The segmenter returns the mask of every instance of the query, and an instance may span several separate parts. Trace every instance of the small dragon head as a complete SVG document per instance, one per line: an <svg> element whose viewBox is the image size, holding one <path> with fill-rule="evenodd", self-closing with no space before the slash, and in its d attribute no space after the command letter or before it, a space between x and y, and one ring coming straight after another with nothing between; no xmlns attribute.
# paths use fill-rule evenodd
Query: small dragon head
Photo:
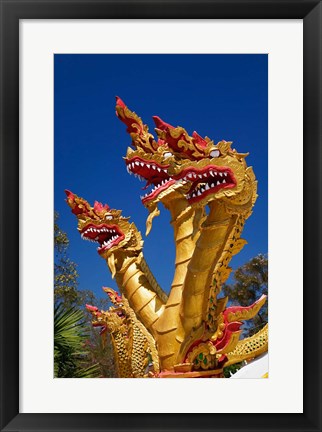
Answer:
<svg viewBox="0 0 322 432"><path fill-rule="evenodd" d="M96 306L86 304L86 309L91 313L93 318L92 323L93 327L101 327L100 336L107 332L108 333L114 333L123 329L124 331L126 323L127 315L124 304L124 299L115 291L110 288L103 287L103 290L108 294L110 299L114 306L111 307L106 311L99 310Z"/></svg>
<svg viewBox="0 0 322 432"><path fill-rule="evenodd" d="M84 199L71 192L66 189L67 202L76 216L78 220L78 230L82 238L99 244L97 251L104 259L108 259L113 254L126 250L127 252L134 251L141 251L143 244L141 235L133 223L129 223L128 218L123 217L120 210L110 209L107 204L103 205L96 201L93 207Z"/></svg>

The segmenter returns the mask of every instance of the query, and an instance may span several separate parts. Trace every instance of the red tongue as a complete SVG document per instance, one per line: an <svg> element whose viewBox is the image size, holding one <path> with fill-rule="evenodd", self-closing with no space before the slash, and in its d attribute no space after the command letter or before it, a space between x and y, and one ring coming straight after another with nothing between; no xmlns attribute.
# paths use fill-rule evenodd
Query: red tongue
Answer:
<svg viewBox="0 0 322 432"><path fill-rule="evenodd" d="M103 243L103 241L104 241L106 237L106 233L90 232L92 233L88 233L87 236L89 238L92 240L96 240L96 239L98 236L98 240L97 240L99 243Z"/></svg>
<svg viewBox="0 0 322 432"><path fill-rule="evenodd" d="M107 236L103 234L99 234L99 241L98 239L99 243L101 243L102 244L106 237Z"/></svg>

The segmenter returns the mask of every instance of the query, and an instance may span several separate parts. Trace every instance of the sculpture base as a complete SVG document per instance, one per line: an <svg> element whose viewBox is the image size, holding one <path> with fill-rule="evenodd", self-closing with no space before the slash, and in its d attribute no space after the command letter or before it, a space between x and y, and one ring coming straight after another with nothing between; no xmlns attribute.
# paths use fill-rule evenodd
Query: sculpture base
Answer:
<svg viewBox="0 0 322 432"><path fill-rule="evenodd" d="M160 378L224 378L223 371L223 369L215 369L217 370L196 371L183 372L167 371L162 372L157 376Z"/></svg>

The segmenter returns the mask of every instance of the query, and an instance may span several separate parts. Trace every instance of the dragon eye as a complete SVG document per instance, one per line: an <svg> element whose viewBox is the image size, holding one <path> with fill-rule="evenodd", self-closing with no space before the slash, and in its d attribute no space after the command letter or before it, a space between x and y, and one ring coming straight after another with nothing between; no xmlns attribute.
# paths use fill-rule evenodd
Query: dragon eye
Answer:
<svg viewBox="0 0 322 432"><path fill-rule="evenodd" d="M213 149L210 153L210 156L214 158L217 157L221 156L220 155L220 151L216 149L214 151Z"/></svg>
<svg viewBox="0 0 322 432"><path fill-rule="evenodd" d="M164 158L168 158L172 156L172 153L170 152L165 152L163 155Z"/></svg>
<svg viewBox="0 0 322 432"><path fill-rule="evenodd" d="M105 218L106 220L110 220L114 218L113 217L111 214L106 214Z"/></svg>

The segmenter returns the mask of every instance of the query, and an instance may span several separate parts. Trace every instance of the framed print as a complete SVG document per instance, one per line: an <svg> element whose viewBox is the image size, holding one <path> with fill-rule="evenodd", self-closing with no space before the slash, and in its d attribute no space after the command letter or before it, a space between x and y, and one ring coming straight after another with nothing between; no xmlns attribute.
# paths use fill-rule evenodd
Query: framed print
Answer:
<svg viewBox="0 0 322 432"><path fill-rule="evenodd" d="M2 331L1 346L1 430L205 430L271 429L276 430L320 430L320 344L320 203L321 77L321 5L318 1L231 3L173 2L166 7L160 2L87 2L21 2L1 1L2 27L1 213L1 307ZM171 205L148 207L149 214L139 200L139 184L126 173L123 156L128 170L154 184L144 193L153 198L159 186L163 189L168 181L193 204L221 189L221 177L234 187L240 184L236 172L212 165L214 158L233 155L241 165L245 161L252 165L259 185L253 178L254 197L244 232L249 244L234 263L235 269L260 252L269 252L269 362L258 376L236 374L233 379L211 379L207 362L214 362L218 377L225 373L219 363L230 358L221 348L197 330L202 325L185 319L197 306L197 296L186 300L179 313L183 330L175 338L183 343L171 364L167 349L176 346L158 335L166 333L167 319L156 331L149 320L158 307L147 310L132 299L125 313L127 299L139 294L128 293L132 273L122 279L132 264L143 270L137 289L145 288L143 279L156 286L142 257L142 238L149 267L163 285L170 286L175 257L169 245L181 216L174 211L170 219ZM53 348L53 276L53 239L54 209L60 212L59 224L70 240L71 259L77 261L81 291L89 297L87 308L100 327L103 309L128 325L126 341L132 341L131 355L135 360L141 336L145 341L139 364L130 358L125 369L119 360L114 376L109 365L94 375L95 364L86 364L86 374L71 373L65 358L58 365ZM214 221L211 212L202 213L203 227L226 223L228 212L216 208ZM126 252L127 268L120 267L121 255L107 252L131 235L135 233ZM151 182L141 162L161 170L165 162L171 180L153 174ZM102 285L112 302L112 308L95 307ZM210 174L217 182L197 180L186 190L189 175ZM64 283L57 283L55 293L67 301ZM99 258L91 243L82 242L77 226L83 237L98 242ZM193 271L184 284L197 291ZM92 343L92 339L82 340L84 352L77 355L85 362L86 343ZM159 353L160 367L155 367L154 350ZM194 262L206 263L208 252ZM114 349L118 353L116 338L111 330ZM116 297L117 284L125 298ZM156 288L156 298L162 299L163 293ZM157 136L149 119L153 115ZM144 236L146 217L149 236ZM127 312L132 320L122 321ZM181 240L175 237L176 251ZM149 133L141 121L150 125ZM212 161L205 169L206 157ZM177 379L183 377L207 379Z"/></svg>

